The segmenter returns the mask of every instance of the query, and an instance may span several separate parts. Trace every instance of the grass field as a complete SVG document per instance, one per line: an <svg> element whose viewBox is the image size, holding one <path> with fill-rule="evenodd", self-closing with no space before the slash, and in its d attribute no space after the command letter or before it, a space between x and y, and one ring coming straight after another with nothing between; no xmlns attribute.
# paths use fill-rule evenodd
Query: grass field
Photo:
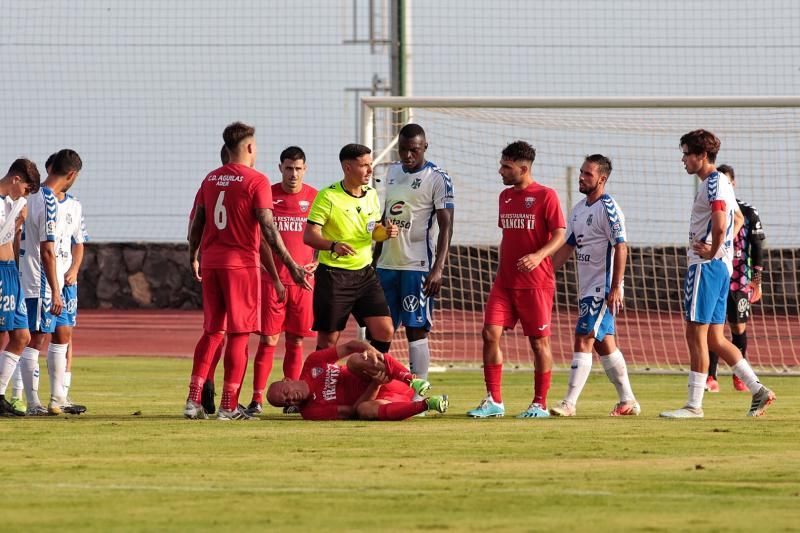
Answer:
<svg viewBox="0 0 800 533"><path fill-rule="evenodd" d="M726 377L722 393L707 396L704 420L660 420L656 413L683 405L687 379L683 376L633 376L633 385L644 411L634 419L611 419L605 415L615 402L613 388L602 374L592 375L579 405L579 418L524 420L513 419L471 420L462 414L484 396L481 373L455 372L434 375L435 393L448 392L452 410L444 416L398 422L306 422L274 412L255 422L184 421L181 417L190 360L145 358L86 358L75 362L73 398L89 406L90 412L80 417L0 419L0 462L6 482L6 496L0 508L0 530L261 530L276 531L381 530L524 531L685 530L796 531L800 524L800 385L798 378L765 378L779 397L764 419L745 419L750 396L732 391ZM528 406L531 374L519 372L504 376L504 397L509 416ZM566 387L566 373L556 374L550 401L559 400ZM246 383L242 399L249 399L250 386Z"/></svg>

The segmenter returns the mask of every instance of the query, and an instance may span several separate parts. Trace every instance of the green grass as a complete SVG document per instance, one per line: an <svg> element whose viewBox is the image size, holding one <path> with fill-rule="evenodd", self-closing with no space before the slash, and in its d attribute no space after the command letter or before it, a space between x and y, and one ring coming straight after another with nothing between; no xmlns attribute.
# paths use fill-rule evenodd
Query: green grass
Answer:
<svg viewBox="0 0 800 533"><path fill-rule="evenodd" d="M659 411L678 407L685 402L685 376L633 376L633 385L644 411L639 418L611 419L606 416L616 397L604 374L592 374L574 419L470 420L463 415L484 396L480 372L434 374L434 393L450 393L451 410L446 416L397 422L305 422L272 410L259 422L186 421L181 416L191 362L183 359L101 358L77 360L72 396L91 411L79 417L0 419L0 461L7 488L0 510L0 527L3 531L60 530L391 530L514 531L622 530L796 530L800 516L800 382L795 378L765 378L779 398L764 419L745 419L750 396L732 391L726 377L721 394L706 396L705 420L664 420L656 418ZM528 406L531 376L527 371L504 376L504 399L510 416ZM556 374L550 401L558 400L565 391L566 374ZM246 382L242 400L249 399L250 385Z"/></svg>

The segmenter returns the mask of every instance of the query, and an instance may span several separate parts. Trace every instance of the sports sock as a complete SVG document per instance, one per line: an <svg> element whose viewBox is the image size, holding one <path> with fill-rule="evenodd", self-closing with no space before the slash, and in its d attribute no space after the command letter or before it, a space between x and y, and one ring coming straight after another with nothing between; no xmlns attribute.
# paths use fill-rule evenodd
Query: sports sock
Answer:
<svg viewBox="0 0 800 533"><path fill-rule="evenodd" d="M568 389L565 401L575 406L582 391L587 381L590 374L593 361L592 353L582 352L574 352L570 369L570 373L568 383Z"/></svg>
<svg viewBox="0 0 800 533"><path fill-rule="evenodd" d="M253 373L253 390L252 401L261 404L263 403L263 395L269 375L272 369L276 347L263 343L259 343L254 360Z"/></svg>
<svg viewBox="0 0 800 533"><path fill-rule="evenodd" d="M608 378L611 383L615 386L620 402L625 402L634 401L635 397L632 391L626 364L623 354L618 349L604 357L600 357L601 362Z"/></svg>
<svg viewBox="0 0 800 533"><path fill-rule="evenodd" d="M741 352L742 356L746 358L747 346L747 333L746 331L740 334L732 333L732 342Z"/></svg>
<svg viewBox="0 0 800 533"><path fill-rule="evenodd" d="M733 373L743 381L753 395L758 392L762 386L752 368L747 360L743 358L735 365L732 368Z"/></svg>
<svg viewBox="0 0 800 533"><path fill-rule="evenodd" d="M415 374L418 377L427 380L430 362L430 357L429 342L427 338L416 340L408 343L409 349L409 364L411 372Z"/></svg>
<svg viewBox="0 0 800 533"><path fill-rule="evenodd" d="M199 403L203 386L209 373L209 368L215 353L220 346L224 338L224 334L219 332L212 333L204 332L196 345L194 354L192 371L187 401L191 401L195 403Z"/></svg>
<svg viewBox="0 0 800 533"><path fill-rule="evenodd" d="M63 384L64 392L64 398L68 398L69 392L69 390L71 386L71 379L72 375L71 371L66 371L64 374Z"/></svg>
<svg viewBox="0 0 800 533"><path fill-rule="evenodd" d="M420 401L402 402L396 402L379 405L378 420L387 421L397 421L404 420L427 410L427 403L424 399Z"/></svg>
<svg viewBox="0 0 800 533"><path fill-rule="evenodd" d="M702 408L702 404L706 381L708 374L690 371L688 381L688 397L687 406L694 408Z"/></svg>
<svg viewBox="0 0 800 533"><path fill-rule="evenodd" d="M247 364L247 346L249 338L249 333L239 333L233 334L229 333L228 336L224 360L224 375L223 394L221 404L221 409L232 410L238 406L238 396L245 375Z"/></svg>
<svg viewBox="0 0 800 533"><path fill-rule="evenodd" d="M302 353L303 351L303 345L287 342L285 346L285 353L283 363L283 369L284 377L294 380L298 380L302 369L303 361Z"/></svg>
<svg viewBox="0 0 800 533"><path fill-rule="evenodd" d="M23 349L18 367L21 371L26 397L26 401L29 408L41 404L38 394L38 376L39 370L38 363L39 351L29 347Z"/></svg>
<svg viewBox="0 0 800 533"><path fill-rule="evenodd" d="M502 363L497 364L485 364L483 369L484 373L484 378L487 392L495 403L502 404Z"/></svg>
<svg viewBox="0 0 800 533"><path fill-rule="evenodd" d="M12 384L12 398L21 398L23 393L24 387L22 376L22 363L23 362L19 361L13 374L11 382Z"/></svg>
<svg viewBox="0 0 800 533"><path fill-rule="evenodd" d="M48 367L48 372L50 380L51 399L63 404L65 398L63 395L64 388L63 383L66 366L66 355L69 344L56 344L51 342L48 347L47 357Z"/></svg>
<svg viewBox="0 0 800 533"><path fill-rule="evenodd" d="M5 350L0 358L0 395L5 395L9 383L16 369L20 357Z"/></svg>
<svg viewBox="0 0 800 533"><path fill-rule="evenodd" d="M208 372L206 377L206 381L214 382L214 377L218 364L222 357L224 349L224 343L220 343L216 350L212 359L209 366Z"/></svg>
<svg viewBox="0 0 800 533"><path fill-rule="evenodd" d="M411 380L414 379L414 375L400 363L386 352L383 355L387 375L393 379L396 379L405 383L410 383Z"/></svg>
<svg viewBox="0 0 800 533"><path fill-rule="evenodd" d="M534 392L533 403L539 404L542 408L546 409L547 405L547 397L551 384L551 379L552 371L542 372L535 370L534 373Z"/></svg>
<svg viewBox="0 0 800 533"><path fill-rule="evenodd" d="M718 356L714 351L709 351L709 364L708 375L713 377L716 381L717 376L718 360Z"/></svg>

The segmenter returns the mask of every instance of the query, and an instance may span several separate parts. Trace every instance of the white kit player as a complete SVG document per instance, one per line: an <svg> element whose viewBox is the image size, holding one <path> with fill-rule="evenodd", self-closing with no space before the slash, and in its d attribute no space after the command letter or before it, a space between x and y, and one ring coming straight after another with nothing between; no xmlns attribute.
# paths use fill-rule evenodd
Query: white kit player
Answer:
<svg viewBox="0 0 800 533"><path fill-rule="evenodd" d="M592 349L596 350L608 378L617 390L619 400L611 412L610 416L639 415L640 409L631 388L624 358L615 341L615 315L623 307L624 277L627 255L627 240L624 214L612 197L604 192L605 186L612 170L611 160L600 154L586 156L580 171L579 189L587 198L575 205L567 223L567 240L554 256L554 267L559 268L575 252L579 285L579 315L574 336L574 349L566 398L550 409L551 416L575 416L577 402L589 376L593 360Z"/></svg>
<svg viewBox="0 0 800 533"><path fill-rule="evenodd" d="M452 180L444 171L425 159L425 152L428 146L423 128L416 124L407 124L399 131L398 150L401 161L390 165L385 180L387 184L383 219L399 228L399 237L379 244L376 249L378 273L391 313L394 328L404 324L409 347L410 371L423 379L427 379L430 360L430 354L427 335L432 323L433 298L440 290L453 230L454 196Z"/></svg>
<svg viewBox="0 0 800 533"><path fill-rule="evenodd" d="M67 362L67 352L77 309L77 285L64 283L64 279L72 264L72 241L81 242L85 235L81 229L82 216L80 203L65 194L77 178L82 166L81 158L74 150L64 149L56 154L50 171L39 193L30 197L20 258L23 289L26 300L31 341L21 356L23 380L25 384L29 415L81 414L86 407L68 404L64 384ZM48 372L51 391L49 404L45 411L38 397L37 368L38 357L48 333L52 334L47 353Z"/></svg>

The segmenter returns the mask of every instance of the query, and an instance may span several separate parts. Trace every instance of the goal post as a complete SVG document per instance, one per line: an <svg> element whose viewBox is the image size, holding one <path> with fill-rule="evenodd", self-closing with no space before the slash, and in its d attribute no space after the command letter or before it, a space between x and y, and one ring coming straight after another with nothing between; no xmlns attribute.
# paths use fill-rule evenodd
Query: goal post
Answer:
<svg viewBox="0 0 800 533"><path fill-rule="evenodd" d="M748 357L763 370L800 372L800 279L800 179L800 97L498 97L364 97L361 110L362 142L374 149L376 186L381 194L385 184L380 181L387 162L395 158L396 133L404 112L425 128L429 145L427 157L449 173L454 182L456 203L453 243L441 295L436 300L431 343L434 362L480 365L483 304L494 277L500 232L497 226L497 197L503 187L497 172L500 150L515 139L528 140L537 150L533 177L558 192L565 216L582 196L577 187L578 170L586 154L601 153L611 158L614 168L607 187L626 214L630 250L626 275L626 308L618 320L618 342L632 368L672 371L688 367L682 320L682 280L685 269L686 231L697 179L685 173L678 144L681 134L701 127L717 133L723 143L716 163L728 163L736 169L738 198L758 207L767 237L762 301L755 304L748 328ZM556 274L557 286L551 342L556 365L568 364L572 356L572 334L577 315L574 261ZM504 335L503 350L508 365L532 365L532 354L519 328ZM403 331L396 335L395 344L404 344Z"/></svg>

